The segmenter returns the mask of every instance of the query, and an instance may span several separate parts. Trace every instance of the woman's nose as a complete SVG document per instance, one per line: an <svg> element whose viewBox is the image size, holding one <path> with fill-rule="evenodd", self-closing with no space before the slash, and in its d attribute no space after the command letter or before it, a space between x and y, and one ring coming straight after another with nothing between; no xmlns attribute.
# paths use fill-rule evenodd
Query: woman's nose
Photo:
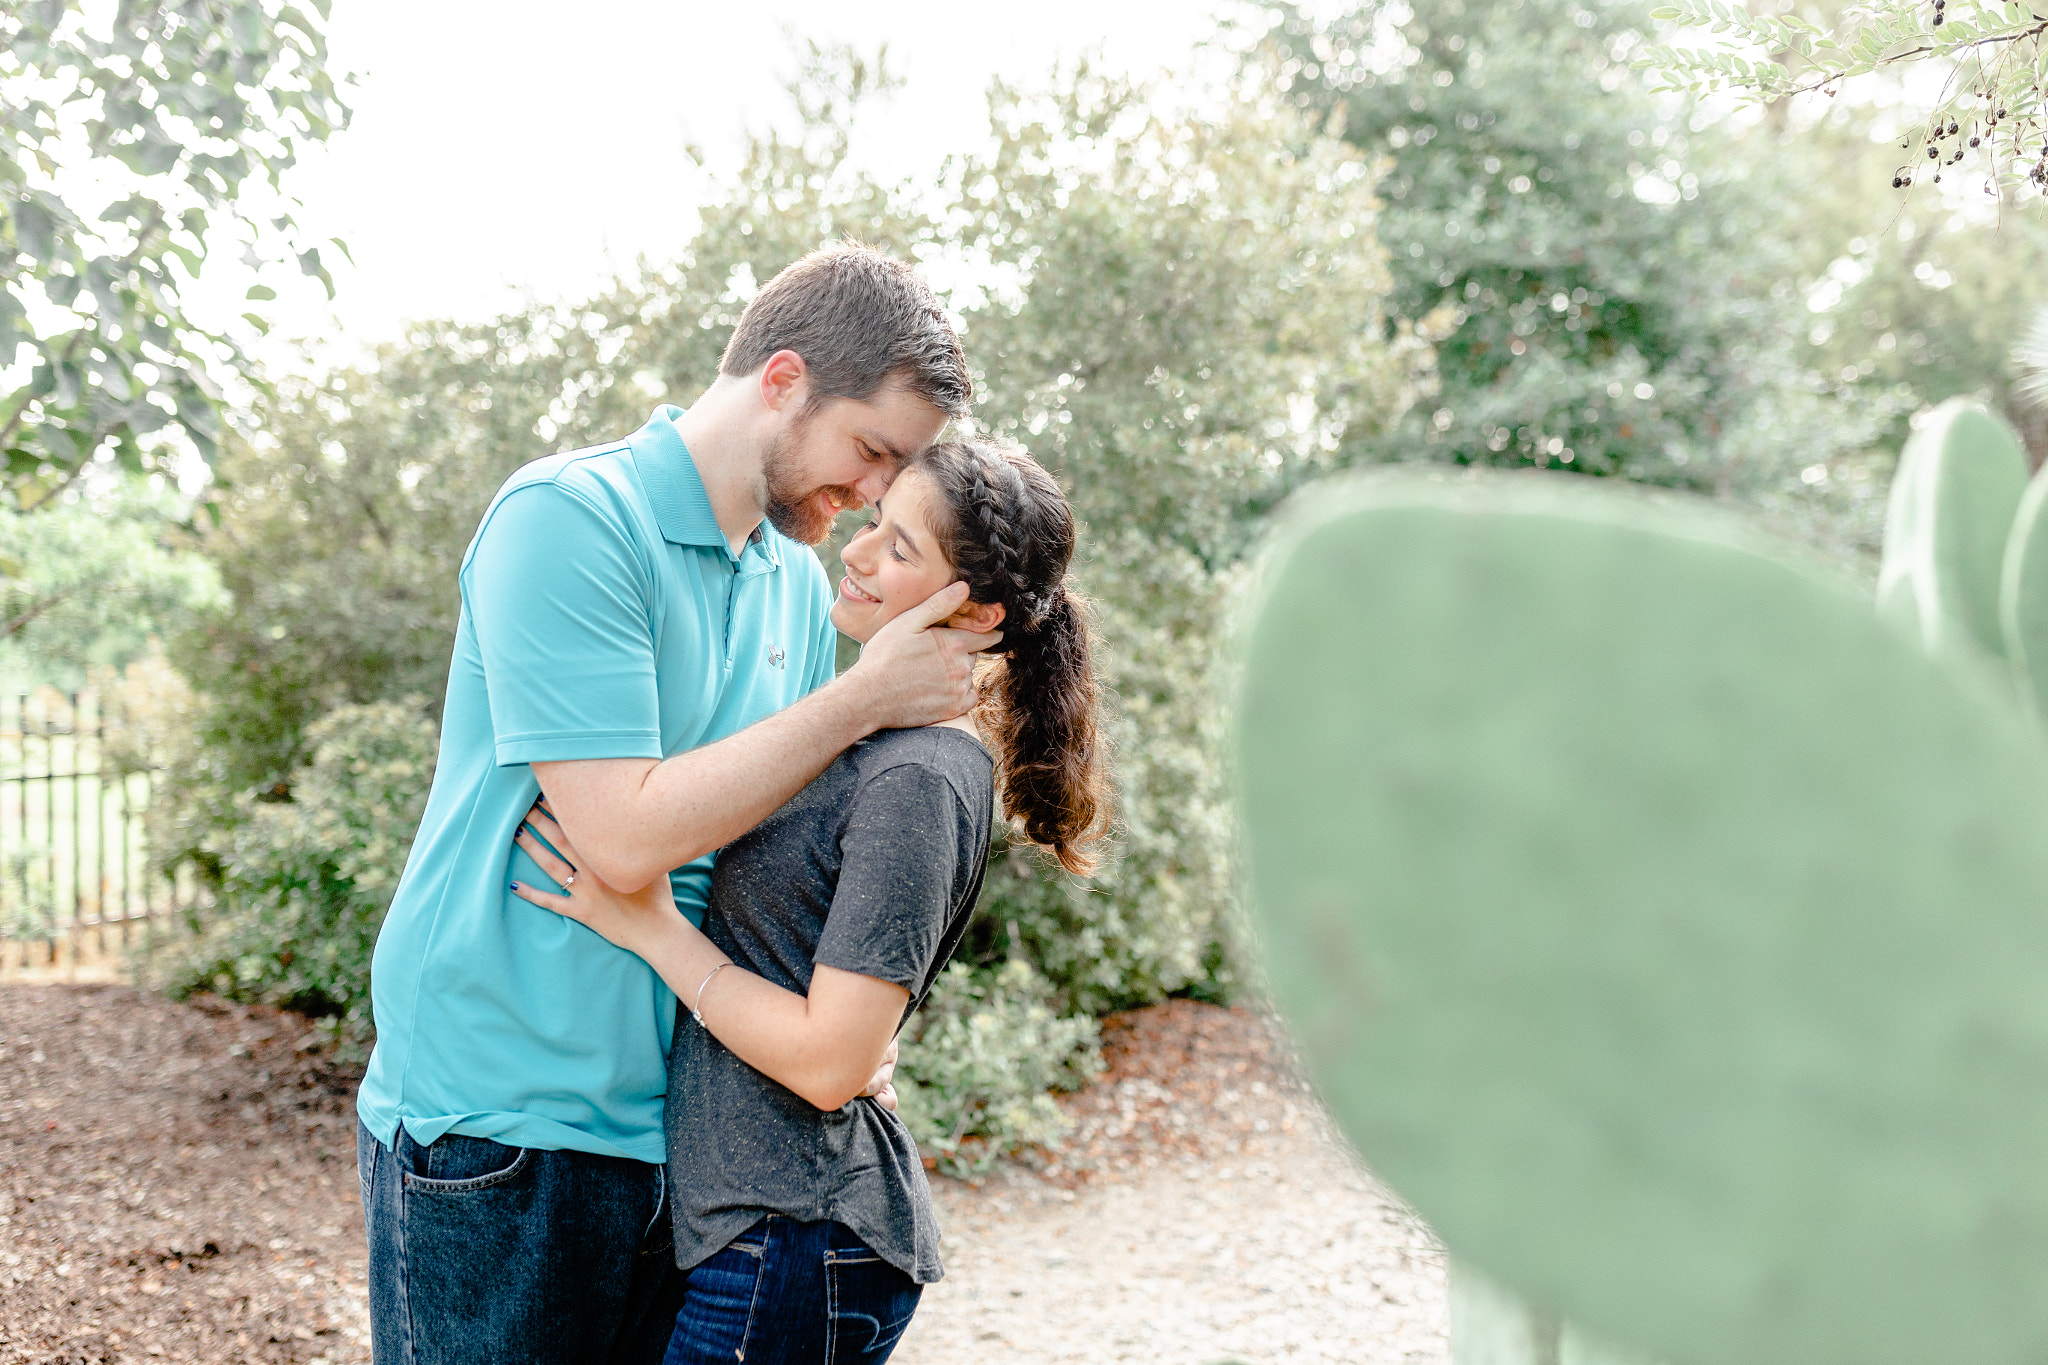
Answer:
<svg viewBox="0 0 2048 1365"><path fill-rule="evenodd" d="M866 574L871 566L871 558L866 552L866 548L872 537L873 525L861 527L840 552L844 566Z"/></svg>

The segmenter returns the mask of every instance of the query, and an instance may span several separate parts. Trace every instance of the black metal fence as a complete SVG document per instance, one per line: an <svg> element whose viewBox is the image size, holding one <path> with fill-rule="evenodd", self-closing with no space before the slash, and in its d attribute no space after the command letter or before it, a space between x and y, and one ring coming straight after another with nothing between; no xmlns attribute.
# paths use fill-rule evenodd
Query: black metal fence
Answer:
<svg viewBox="0 0 2048 1365"><path fill-rule="evenodd" d="M125 713L119 688L63 694L48 688L0 700L0 968L54 962L62 945L73 952L117 949L146 932L150 921L176 908L185 899L176 880L151 869L145 818L158 772L144 736Z"/></svg>

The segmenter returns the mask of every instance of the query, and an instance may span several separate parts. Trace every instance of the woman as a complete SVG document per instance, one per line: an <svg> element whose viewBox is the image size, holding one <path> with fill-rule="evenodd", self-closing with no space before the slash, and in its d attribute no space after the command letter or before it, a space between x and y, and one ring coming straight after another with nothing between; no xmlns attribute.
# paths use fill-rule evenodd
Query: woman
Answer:
<svg viewBox="0 0 2048 1365"><path fill-rule="evenodd" d="M671 1047L666 1127L677 1259L688 1284L666 1365L886 1360L910 1320L923 1285L941 1277L936 1226L922 1164L902 1121L862 1091L959 942L981 886L997 786L1014 827L1072 872L1089 871L1109 810L1084 607L1064 583L1075 537L1072 516L1052 477L1019 449L973 441L941 444L904 472L842 555L846 570L831 619L857 642L957 578L970 584L969 600L948 624L1004 634L980 679L983 700L971 715L919 730L882 731L853 747L777 813L720 853L702 931L677 913L662 882L628 898L584 875L567 895L514 885L525 900L570 916L649 961L689 1009ZM567 882L578 855L542 807L517 842L557 884Z"/></svg>

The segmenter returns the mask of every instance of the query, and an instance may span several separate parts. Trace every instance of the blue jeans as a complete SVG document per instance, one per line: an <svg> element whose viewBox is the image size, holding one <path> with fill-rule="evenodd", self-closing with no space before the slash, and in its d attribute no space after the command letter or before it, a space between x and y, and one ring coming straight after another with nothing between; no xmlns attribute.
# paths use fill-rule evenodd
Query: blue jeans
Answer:
<svg viewBox="0 0 2048 1365"><path fill-rule="evenodd" d="M801 1222L771 1214L687 1273L687 1289L663 1365L797 1365L882 1365L896 1346L916 1309L922 1287L867 1247L845 1225L828 1221Z"/></svg>
<svg viewBox="0 0 2048 1365"><path fill-rule="evenodd" d="M569 1361L651 1365L660 1360L683 1295L674 1260L663 1166L578 1152L514 1148L481 1138L448 1135L424 1147L399 1128L393 1148L386 1148L358 1122L358 1160L368 1245L373 1357L377 1365L555 1365Z"/></svg>

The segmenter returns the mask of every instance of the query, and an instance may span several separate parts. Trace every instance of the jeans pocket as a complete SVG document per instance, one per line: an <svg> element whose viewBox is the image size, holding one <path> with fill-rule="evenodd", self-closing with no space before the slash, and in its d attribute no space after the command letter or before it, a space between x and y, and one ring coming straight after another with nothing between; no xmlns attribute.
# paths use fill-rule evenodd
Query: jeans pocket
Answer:
<svg viewBox="0 0 2048 1365"><path fill-rule="evenodd" d="M523 1172L531 1157L531 1149L510 1147L483 1139L445 1137L428 1148L428 1172L445 1171L444 1175L404 1172L402 1179L406 1190L421 1193L461 1194L486 1190L513 1180ZM459 1148L444 1154L434 1152L434 1148L450 1142L462 1144Z"/></svg>
<svg viewBox="0 0 2048 1365"><path fill-rule="evenodd" d="M860 1365L878 1365L893 1352L912 1319L921 1295L921 1286L871 1250L862 1248L828 1251L825 1257L827 1324L825 1359L828 1365L859 1361Z"/></svg>

